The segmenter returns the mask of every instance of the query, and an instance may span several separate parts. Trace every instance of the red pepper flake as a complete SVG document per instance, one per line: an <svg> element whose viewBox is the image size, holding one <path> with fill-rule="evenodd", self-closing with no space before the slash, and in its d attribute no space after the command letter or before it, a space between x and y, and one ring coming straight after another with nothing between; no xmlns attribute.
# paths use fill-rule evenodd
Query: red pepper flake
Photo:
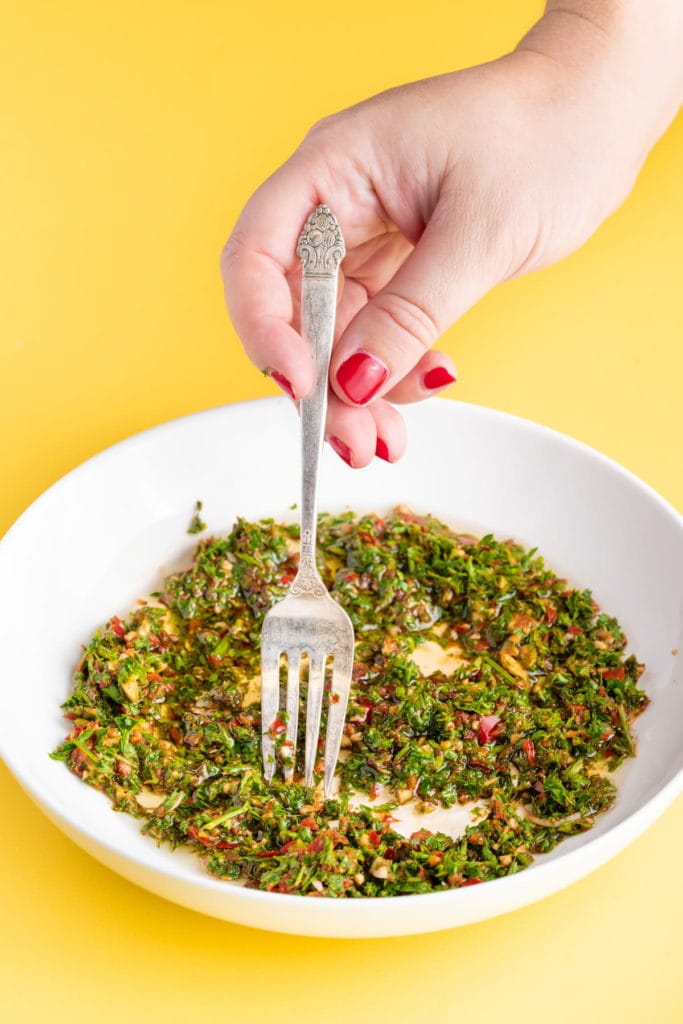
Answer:
<svg viewBox="0 0 683 1024"><path fill-rule="evenodd" d="M125 630L121 621L118 616L114 616L111 621L111 629L119 638L123 639L125 636Z"/></svg>
<svg viewBox="0 0 683 1024"><path fill-rule="evenodd" d="M602 669L602 676L604 680L612 680L625 681L625 670L623 665L615 669Z"/></svg>
<svg viewBox="0 0 683 1024"><path fill-rule="evenodd" d="M281 850L267 850L257 852L256 856L260 858L271 858L277 856L281 853Z"/></svg>
<svg viewBox="0 0 683 1024"><path fill-rule="evenodd" d="M300 823L300 827L306 827L312 830L317 830L319 827L314 818L309 816L302 819Z"/></svg>
<svg viewBox="0 0 683 1024"><path fill-rule="evenodd" d="M222 661L221 657L213 654L207 654L207 660L212 668L217 668L220 666Z"/></svg>
<svg viewBox="0 0 683 1024"><path fill-rule="evenodd" d="M294 574L290 573L283 573L279 578L279 582L284 585L289 585L294 579Z"/></svg>
<svg viewBox="0 0 683 1024"><path fill-rule="evenodd" d="M584 630L579 627L571 624L568 628L568 632L573 635L578 635L583 634Z"/></svg>
<svg viewBox="0 0 683 1024"><path fill-rule="evenodd" d="M380 837L377 831L371 828L368 833L369 838L370 842L374 847L378 847L380 843Z"/></svg>
<svg viewBox="0 0 683 1024"><path fill-rule="evenodd" d="M464 623L458 623L455 627L455 632L459 634L463 634L471 630L471 625L468 623L462 622Z"/></svg>
<svg viewBox="0 0 683 1024"><path fill-rule="evenodd" d="M476 878L467 879L461 883L461 887L465 887L474 885L481 884L483 880Z"/></svg>
<svg viewBox="0 0 683 1024"><path fill-rule="evenodd" d="M479 721L478 739L480 744L485 744L496 736L501 719L496 715L489 715L487 716L480 716Z"/></svg>
<svg viewBox="0 0 683 1024"><path fill-rule="evenodd" d="M547 605L544 617L544 621L549 625L552 625L556 621L557 617L557 611L552 605Z"/></svg>
<svg viewBox="0 0 683 1024"><path fill-rule="evenodd" d="M505 808L502 802L494 798L491 802L491 808L494 818L500 820L505 820L507 816Z"/></svg>
<svg viewBox="0 0 683 1024"><path fill-rule="evenodd" d="M205 846L209 847L214 845L214 840L209 836L201 833L196 826L190 826L188 829L188 834L191 838Z"/></svg>
<svg viewBox="0 0 683 1024"><path fill-rule="evenodd" d="M307 851L313 853L322 851L325 845L325 840L323 836L319 836L310 841L307 846Z"/></svg>
<svg viewBox="0 0 683 1024"><path fill-rule="evenodd" d="M232 849L238 847L240 843L236 842L220 841L215 844L217 849Z"/></svg>
<svg viewBox="0 0 683 1024"><path fill-rule="evenodd" d="M286 726L282 718L278 715L274 720L271 725L268 731L271 736L275 736L280 735L286 731Z"/></svg>
<svg viewBox="0 0 683 1024"><path fill-rule="evenodd" d="M535 765L535 745L531 739L525 739L522 744L522 748L526 754L530 765Z"/></svg>

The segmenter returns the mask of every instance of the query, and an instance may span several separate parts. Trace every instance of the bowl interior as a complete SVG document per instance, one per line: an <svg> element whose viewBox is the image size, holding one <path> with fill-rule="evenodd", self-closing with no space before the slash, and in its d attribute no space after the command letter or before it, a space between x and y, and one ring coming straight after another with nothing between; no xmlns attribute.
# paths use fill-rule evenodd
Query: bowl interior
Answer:
<svg viewBox="0 0 683 1024"><path fill-rule="evenodd" d="M164 425L123 442L82 465L45 493L18 521L0 544L0 618L4 625L3 677L0 689L0 749L11 770L57 821L65 823L122 856L205 889L226 886L209 877L191 855L160 849L139 834L139 823L112 813L108 802L46 756L66 733L59 706L68 693L80 646L111 614L127 612L137 598L155 589L170 570L188 563L196 540L185 533L198 498L211 533L226 532L237 516L291 518L299 489L298 419L286 399L269 399L213 410ZM613 810L600 817L594 830L563 843L543 860L559 859L622 823L681 775L683 762L678 730L683 705L683 527L680 516L646 486L599 454L561 435L502 413L441 400L406 409L411 452L393 467L376 460L366 471L351 471L329 451L325 451L319 508L382 512L401 502L438 516L449 524L478 533L492 532L538 548L548 564L575 585L590 588L603 609L617 616L629 637L629 649L648 665L641 683L654 699L637 724L638 757L620 772L620 795Z"/></svg>

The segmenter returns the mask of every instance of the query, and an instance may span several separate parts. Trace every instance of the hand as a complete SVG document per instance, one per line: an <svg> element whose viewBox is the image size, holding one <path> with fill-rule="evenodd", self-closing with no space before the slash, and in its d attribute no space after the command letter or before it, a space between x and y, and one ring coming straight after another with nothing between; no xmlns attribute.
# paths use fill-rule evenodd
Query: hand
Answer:
<svg viewBox="0 0 683 1024"><path fill-rule="evenodd" d="M225 248L222 261L227 305L249 357L295 399L305 396L312 385L312 361L298 332L300 268L295 252L299 231L312 208L324 201L336 215L346 241L330 380L327 438L341 457L355 468L366 465L374 455L395 462L407 445L403 420L393 404L421 400L455 381L456 371L448 355L431 348L438 336L495 284L546 265L575 250L626 197L650 147L674 114L680 95L680 71L671 37L683 35L674 0L625 0L621 3L549 5L548 13L514 52L493 63L392 89L318 123L288 161L258 189L245 208ZM586 15L585 7L603 12L605 25Z"/></svg>

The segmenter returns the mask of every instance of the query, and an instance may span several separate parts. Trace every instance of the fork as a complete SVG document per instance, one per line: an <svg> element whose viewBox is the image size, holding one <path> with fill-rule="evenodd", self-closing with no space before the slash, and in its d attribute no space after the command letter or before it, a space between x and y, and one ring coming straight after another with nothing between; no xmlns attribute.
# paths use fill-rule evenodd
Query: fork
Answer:
<svg viewBox="0 0 683 1024"><path fill-rule="evenodd" d="M327 405L328 375L335 320L338 271L345 249L339 225L327 206L322 203L310 214L301 233L296 252L302 263L301 322L302 335L311 347L315 369L314 391L300 402L302 448L301 549L298 571L285 597L268 611L263 622L261 644L262 754L266 781L271 782L276 769L276 738L284 733L280 753L287 753L283 770L285 780L293 776L297 739L300 685L303 656L308 658L304 776L306 785L312 786L317 753L327 664L332 657L331 688L327 721L324 762L324 789L329 796L339 753L351 681L354 647L353 626L347 614L330 596L316 568L317 489ZM284 731L280 711L280 657L284 654L287 660L286 721Z"/></svg>

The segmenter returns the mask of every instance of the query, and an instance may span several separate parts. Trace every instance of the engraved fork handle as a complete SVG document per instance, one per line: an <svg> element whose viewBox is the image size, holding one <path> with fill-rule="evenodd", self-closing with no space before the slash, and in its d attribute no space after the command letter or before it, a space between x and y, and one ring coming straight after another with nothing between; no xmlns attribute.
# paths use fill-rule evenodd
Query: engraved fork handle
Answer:
<svg viewBox="0 0 683 1024"><path fill-rule="evenodd" d="M297 252L303 267L301 302L301 334L310 345L315 369L315 386L309 396L301 400L302 474L301 513L301 552L298 573L290 588L290 593L309 593L319 596L325 593L315 564L318 482L327 406L329 368L333 339L339 266L345 254L345 247L338 223L326 205L319 205L310 215L300 236Z"/></svg>

